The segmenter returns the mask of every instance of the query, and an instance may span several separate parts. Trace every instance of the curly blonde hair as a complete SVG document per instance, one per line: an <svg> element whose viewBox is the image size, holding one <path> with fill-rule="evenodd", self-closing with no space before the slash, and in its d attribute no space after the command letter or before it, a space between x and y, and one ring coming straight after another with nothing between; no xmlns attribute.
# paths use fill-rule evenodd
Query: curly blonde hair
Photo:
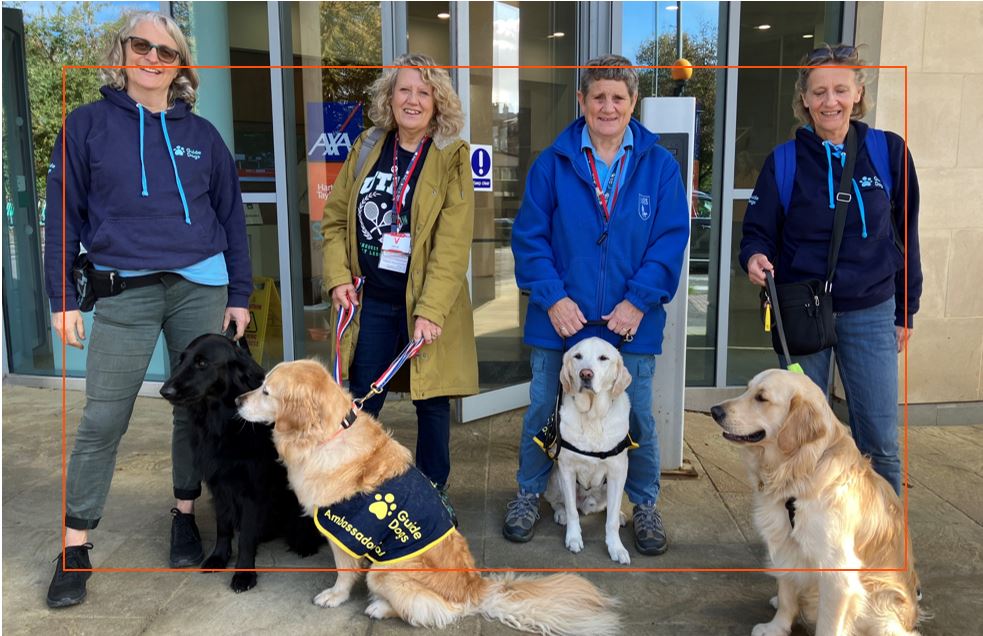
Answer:
<svg viewBox="0 0 983 636"><path fill-rule="evenodd" d="M863 66L867 63L860 58L858 49L861 45L856 46L843 44L831 45L825 42L822 46L803 56L799 63L800 65L793 95L793 111L796 118L802 123L808 125L814 124L812 118L802 99L807 90L809 76L816 67L826 65L855 66ZM853 107L850 119L855 120L863 118L870 109L870 103L867 97L866 84L867 76L864 68L852 68L856 81L861 91L861 99Z"/></svg>
<svg viewBox="0 0 983 636"><path fill-rule="evenodd" d="M434 115L428 127L427 134L433 138L452 139L458 136L464 125L464 118L460 99L456 92L446 69L436 67L434 60L427 55L410 53L400 56L393 61L392 66L384 69L382 74L372 85L369 115L375 125L386 130L392 130L397 126L391 103L399 67L413 67L420 71L422 79L433 90L434 108Z"/></svg>
<svg viewBox="0 0 983 636"><path fill-rule="evenodd" d="M122 27L112 39L105 57L105 66L110 67L126 66L125 55L126 42L138 24L146 21L150 21L165 29L174 41L180 58L175 61L175 65L189 65L193 64L188 43L180 28L172 18L157 12L144 11L128 13ZM184 100L190 108L196 102L196 91L199 84L199 76L194 68L180 68L168 91L168 106L172 107L176 100ZM101 75L105 84L118 90L125 90L127 83L125 68L101 68Z"/></svg>

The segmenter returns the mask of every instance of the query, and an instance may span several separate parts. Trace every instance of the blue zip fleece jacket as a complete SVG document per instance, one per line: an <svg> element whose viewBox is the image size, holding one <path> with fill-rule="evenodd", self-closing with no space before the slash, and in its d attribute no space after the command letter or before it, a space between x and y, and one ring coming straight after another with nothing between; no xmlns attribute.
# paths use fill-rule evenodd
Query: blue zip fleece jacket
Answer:
<svg viewBox="0 0 983 636"><path fill-rule="evenodd" d="M57 136L48 173L45 251L45 279L52 312L78 309L70 268L82 245L86 246L92 263L121 270L176 270L223 252L229 277L228 307L247 307L252 288L252 278L238 176L233 158L213 124L192 113L186 102L178 100L171 109L161 113L150 113L122 91L105 86L101 90L104 99L80 107L68 115L64 130ZM62 135L66 133L65 194L65 234L62 230ZM62 275L67 279L63 305ZM62 261L63 240L66 253Z"/></svg>
<svg viewBox="0 0 983 636"><path fill-rule="evenodd" d="M623 345L624 353L661 354L666 315L664 307L676 292L689 232L688 204L678 165L669 152L656 143L657 137L632 118L630 125L635 143L629 154L626 176L607 224L595 193L595 185L580 147L585 121L582 116L561 132L556 141L537 158L528 175L523 200L512 229L512 248L515 259L515 274L519 288L530 293L523 341L532 346L555 350L563 349L563 341L553 328L546 312L556 302L569 295L588 320L599 320L624 299L645 313L633 342ZM616 345L620 338L605 327L589 327L566 341L568 347L589 336L599 336Z"/></svg>
<svg viewBox="0 0 983 636"><path fill-rule="evenodd" d="M919 188L911 155L907 154L907 218L905 214L904 142L897 134L886 132L894 192L887 193L869 158L865 142L868 126L861 122L853 122L857 132L858 151L853 180L853 201L849 204L843 238L832 286L834 312L871 308L894 296L896 300L895 324L904 325L905 289L905 255L908 267L907 296L908 326L913 327L913 315L918 311L923 279L921 270L918 233ZM756 253L763 253L774 264L776 284L810 279L825 279L835 209L835 198L843 168L839 150L827 144L807 126L797 129L795 146L796 168L790 204L787 213L782 206L776 181L774 152L767 158L748 203L745 215L739 262L746 272L748 260ZM895 242L895 231L902 244L907 220L907 254L903 254Z"/></svg>

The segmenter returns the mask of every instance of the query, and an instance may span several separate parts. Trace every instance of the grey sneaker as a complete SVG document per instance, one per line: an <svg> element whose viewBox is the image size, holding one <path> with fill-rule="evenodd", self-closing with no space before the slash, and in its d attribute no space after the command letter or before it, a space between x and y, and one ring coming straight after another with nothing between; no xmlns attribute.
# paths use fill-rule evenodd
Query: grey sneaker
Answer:
<svg viewBox="0 0 983 636"><path fill-rule="evenodd" d="M667 536L659 513L653 503L635 505L632 516L634 531L635 547L641 554L652 556L666 553L668 546Z"/></svg>
<svg viewBox="0 0 983 636"><path fill-rule="evenodd" d="M539 510L539 494L526 492L520 489L516 497L508 503L503 531L504 538L513 542L528 542L533 537L535 524L540 517Z"/></svg>

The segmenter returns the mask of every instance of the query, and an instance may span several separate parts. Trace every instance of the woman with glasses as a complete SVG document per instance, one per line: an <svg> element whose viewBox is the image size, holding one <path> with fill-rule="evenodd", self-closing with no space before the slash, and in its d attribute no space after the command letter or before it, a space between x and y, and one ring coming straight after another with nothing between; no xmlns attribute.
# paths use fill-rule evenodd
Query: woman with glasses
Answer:
<svg viewBox="0 0 983 636"><path fill-rule="evenodd" d="M48 173L45 275L54 329L65 344L82 349L87 336L74 287L61 281L72 280L73 262L83 246L100 280L116 281L98 292L86 363L86 401L68 466L66 490L65 553L59 555L46 600L52 608L82 603L89 573L64 570L91 567L89 534L100 522L115 467L118 444L125 431L159 335L163 330L173 368L181 351L199 334L223 332L234 321L236 338L242 337L249 322L248 300L252 290L251 271L240 188L234 159L214 126L192 112L199 80L191 64L188 44L175 22L162 14L148 12L131 14L110 45L103 71L102 99L73 110L56 140ZM169 566L194 567L204 557L192 507L202 488L192 457L192 424L184 410L175 406L172 435L173 513Z"/></svg>
<svg viewBox="0 0 983 636"><path fill-rule="evenodd" d="M826 45L802 58L792 108L803 125L795 133L794 155L776 161L778 150L767 158L748 205L743 224L740 261L753 285L765 286L765 272L770 270L778 284L814 279L825 280L837 198L848 198L837 192L846 159L845 141L851 126L855 133L857 149L844 230L831 289L837 345L813 354L780 359L782 364L797 363L822 388L827 390L832 353L836 358L848 402L850 427L859 449L871 458L873 468L900 493L901 479L897 426L898 382L898 357L910 336L922 289L918 231L919 190L914 165L902 138L891 132L878 131L859 121L868 111L864 69L855 47ZM783 194L779 182L788 183Z"/></svg>

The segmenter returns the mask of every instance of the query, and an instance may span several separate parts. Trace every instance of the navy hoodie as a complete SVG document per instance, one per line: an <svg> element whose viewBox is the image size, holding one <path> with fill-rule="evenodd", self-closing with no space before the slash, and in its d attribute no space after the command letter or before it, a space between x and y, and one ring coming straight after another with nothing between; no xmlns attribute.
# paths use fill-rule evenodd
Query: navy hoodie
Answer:
<svg viewBox="0 0 983 636"><path fill-rule="evenodd" d="M77 299L71 283L71 265L83 244L95 264L123 270L172 270L186 267L223 252L229 276L228 307L247 307L253 286L239 182L234 160L214 125L194 114L184 101L179 100L163 114L142 109L126 92L105 86L101 89L104 99L80 107L68 115L64 129L57 137L48 171L45 252L45 279L52 312L77 309ZM62 175L65 179L64 235L62 223ZM64 173L62 162L62 134L67 137ZM66 276L64 304L62 294L62 275Z"/></svg>
<svg viewBox="0 0 983 636"><path fill-rule="evenodd" d="M893 183L893 192L887 193L870 160L865 143L868 126L861 122L853 122L857 132L858 152L853 179L858 190L848 208L842 244L832 285L833 307L836 312L864 309L883 303L893 296L896 300L895 324L904 325L905 279L904 264L907 257L908 326L913 327L913 315L918 311L922 285L918 232L919 189L912 157L907 154L907 219L905 215L904 141L892 132L885 132ZM835 155L828 160L822 139L809 128L801 127L796 132L796 169L790 205L787 214L781 204L775 174L774 153L769 155L759 176L745 213L739 262L746 272L749 258L758 252L766 255L775 267L776 284L810 279L825 279L834 215L829 202L837 193L843 167ZM894 241L895 230L903 244L907 220L907 253L903 254Z"/></svg>

